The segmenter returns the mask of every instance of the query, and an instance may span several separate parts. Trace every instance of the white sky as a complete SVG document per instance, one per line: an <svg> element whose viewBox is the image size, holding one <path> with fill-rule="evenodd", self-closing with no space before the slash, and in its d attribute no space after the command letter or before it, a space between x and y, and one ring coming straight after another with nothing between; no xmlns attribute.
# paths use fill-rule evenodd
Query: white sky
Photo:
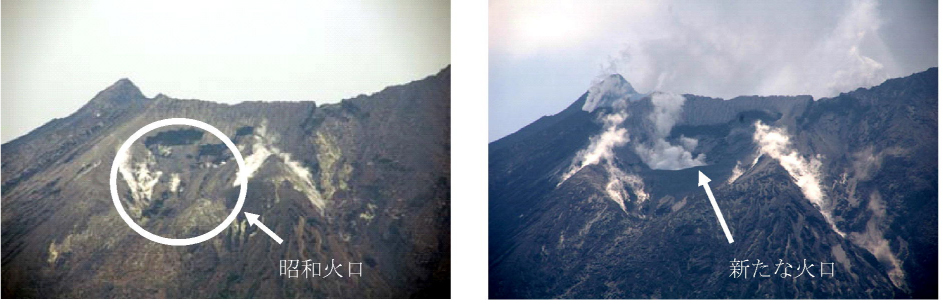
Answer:
<svg viewBox="0 0 943 304"><path fill-rule="evenodd" d="M756 1L702 0L594 0L559 0L550 5L542 1L515 1L491 0L489 8L489 140L496 140L543 116L559 112L585 92L597 76L620 73L640 92L662 91L728 98L744 95L812 95L816 98L835 96L839 93L879 84L888 78L905 76L938 65L937 0L884 1L812 0Z"/></svg>
<svg viewBox="0 0 943 304"><path fill-rule="evenodd" d="M12 1L2 0L2 94L2 141L7 142L55 118L67 116L82 106L97 93L121 78L130 78L148 98L160 93L176 98L188 98L230 103L248 100L281 101L313 100L319 103L333 103L349 97L376 92L388 86L404 83L431 75L450 64L450 1L262 1L252 2L230 1Z"/></svg>

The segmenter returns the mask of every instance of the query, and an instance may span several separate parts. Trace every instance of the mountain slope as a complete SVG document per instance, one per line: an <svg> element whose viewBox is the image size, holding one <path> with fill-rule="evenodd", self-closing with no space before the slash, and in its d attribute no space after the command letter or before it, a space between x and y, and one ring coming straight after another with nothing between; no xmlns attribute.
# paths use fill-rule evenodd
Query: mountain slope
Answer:
<svg viewBox="0 0 943 304"><path fill-rule="evenodd" d="M937 68L828 99L813 100L810 96L740 97L729 100L657 92L637 100L627 97L586 113L585 101L598 91L592 88L565 111L542 119L489 145L489 295L496 298L936 298L937 211ZM748 260L771 273L780 259L796 267L804 263L835 263L835 276L773 278L753 277L756 265L749 269L750 278L732 277L731 260ZM697 186L697 171L704 171L736 242L728 245L703 189Z"/></svg>
<svg viewBox="0 0 943 304"><path fill-rule="evenodd" d="M390 87L370 96L363 95L334 104L317 106L312 102L245 102L235 105L172 98L162 95L146 99L130 81L123 79L102 92L74 114L51 122L3 146L2 165L2 272L4 297L135 297L332 298L447 297L450 273L449 156L450 67L438 74L407 84ZM173 117L185 117L205 122L224 132L238 147L251 173L243 212L260 213L262 222L285 241L280 246L241 216L217 236L197 245L174 247L153 243L134 232L118 216L109 193L109 170L118 148L131 134L150 122ZM209 231L231 212L239 189L234 184L237 169L232 154L213 135L188 127L167 127L150 132L134 144L130 158L118 178L122 202L135 222L151 232L169 237L190 237ZM321 265L321 275L328 274L327 264L342 264L342 277L290 278L279 274L280 260L308 260ZM348 277L348 263L361 263L362 276Z"/></svg>

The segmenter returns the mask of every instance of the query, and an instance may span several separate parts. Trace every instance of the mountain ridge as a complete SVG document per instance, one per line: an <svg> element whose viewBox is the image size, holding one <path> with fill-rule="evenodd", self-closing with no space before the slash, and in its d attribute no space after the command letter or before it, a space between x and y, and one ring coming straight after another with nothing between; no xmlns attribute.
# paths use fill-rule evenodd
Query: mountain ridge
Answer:
<svg viewBox="0 0 943 304"><path fill-rule="evenodd" d="M572 110L584 100L586 93L559 114L544 117L512 134L489 144L489 295L493 298L920 298L937 296L935 272L922 270L921 263L935 270L936 231L906 232L921 227L936 227L936 176L936 67L906 77L888 80L881 85L812 101L812 96L774 97L739 97L729 100L683 95L683 103L658 104L650 96L627 104L626 108L601 107L581 115ZM831 281L778 283L756 279L741 284L725 279L731 259L784 258L817 258L856 271ZM705 165L668 170L653 170L639 154L647 141L665 141L667 146L705 156ZM698 169L706 173L736 242L728 246L702 189L695 186ZM692 267L688 273L656 262L665 262L659 255ZM669 109L662 122L648 115L656 108ZM869 166L845 155L879 161ZM916 213L919 224L900 222ZM798 252L784 256L773 253L791 248ZM909 176L907 184L896 183L898 176ZM883 139L872 136L896 129ZM910 196L890 195L890 188ZM694 255L693 248L705 248L706 252ZM642 247L626 249L625 241ZM571 168L575 171L572 176L562 175ZM902 161L911 165L887 165ZM661 241L680 238L687 241Z"/></svg>
<svg viewBox="0 0 943 304"><path fill-rule="evenodd" d="M176 298L267 298L324 297L328 298L447 297L450 272L450 186L449 163L450 67L432 76L320 107L313 102L245 102L234 105L159 96L142 100L129 80L119 80L71 115L50 122L2 146L3 209L2 234L4 297L139 298L161 297ZM206 122L226 134L237 146L252 174L243 211L261 215L266 226L285 240L280 246L255 227L249 227L242 214L225 231L203 243L184 247L168 247L145 240L119 218L108 192L109 169L118 147L135 131L152 121L180 116ZM237 169L230 153L212 136L186 127L165 127L149 133L133 144L130 158L117 177L122 204L140 226L159 235L190 236L211 230L232 210L238 188L232 185ZM333 259L340 263L362 263L362 276L350 278L299 279L277 276L280 259L312 260L326 266Z"/></svg>

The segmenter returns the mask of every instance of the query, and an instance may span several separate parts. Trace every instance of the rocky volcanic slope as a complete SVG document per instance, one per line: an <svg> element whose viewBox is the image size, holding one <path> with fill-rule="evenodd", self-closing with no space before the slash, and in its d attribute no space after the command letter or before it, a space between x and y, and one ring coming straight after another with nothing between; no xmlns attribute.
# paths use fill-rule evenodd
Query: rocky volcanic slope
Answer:
<svg viewBox="0 0 943 304"><path fill-rule="evenodd" d="M73 115L53 121L2 146L2 297L33 297L310 298L448 297L450 282L450 67L438 74L407 84L390 87L370 96L363 95L334 104L317 106L312 102L245 102L235 105L164 97L147 98L125 78L103 91ZM259 214L263 223L285 240L280 246L255 226L250 227L242 213L224 232L200 244L181 247L161 245L136 234L118 215L109 192L109 171L119 146L134 132L153 121L174 117L192 118L215 126L236 143L252 174L243 211ZM231 152L210 133L187 127L166 127L150 132L132 145L130 161L122 165L118 181L122 202L134 221L155 234L171 237L190 237L210 231L232 211L240 187L234 185L237 168ZM289 278L279 275L279 261L295 259L321 263L321 276L333 259L343 277ZM362 263L362 276L348 277L348 263Z"/></svg>
<svg viewBox="0 0 943 304"><path fill-rule="evenodd" d="M740 97L730 100L661 93L641 97L631 89L622 89L623 97L600 93L600 87L631 88L618 74L600 83L559 114L544 117L489 146L489 293L492 298L936 298L938 253L937 68L906 77L887 81L881 85L814 101L810 96L782 97ZM705 173L735 241L729 245L702 188L697 186L698 170ZM749 260L746 277L732 277L732 260ZM780 259L794 267L786 279L773 274ZM816 277L796 277L804 260L817 266L810 269ZM834 277L821 277L821 262L834 263ZM753 277L757 259L768 266Z"/></svg>

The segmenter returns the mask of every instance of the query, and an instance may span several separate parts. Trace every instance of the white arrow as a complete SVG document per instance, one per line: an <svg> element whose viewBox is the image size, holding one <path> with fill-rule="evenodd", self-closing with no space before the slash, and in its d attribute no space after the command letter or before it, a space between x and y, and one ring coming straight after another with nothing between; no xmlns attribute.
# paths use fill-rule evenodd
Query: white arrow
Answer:
<svg viewBox="0 0 943 304"><path fill-rule="evenodd" d="M272 238L278 243L280 244L284 241L261 222L259 220L259 215L247 212L244 212L248 220L250 226L255 225Z"/></svg>
<svg viewBox="0 0 943 304"><path fill-rule="evenodd" d="M718 218L724 232L729 243L733 243L734 241L730 232L726 224L723 216L708 184L711 180L700 171L698 171L699 175L698 181L698 186L703 186Z"/></svg>

